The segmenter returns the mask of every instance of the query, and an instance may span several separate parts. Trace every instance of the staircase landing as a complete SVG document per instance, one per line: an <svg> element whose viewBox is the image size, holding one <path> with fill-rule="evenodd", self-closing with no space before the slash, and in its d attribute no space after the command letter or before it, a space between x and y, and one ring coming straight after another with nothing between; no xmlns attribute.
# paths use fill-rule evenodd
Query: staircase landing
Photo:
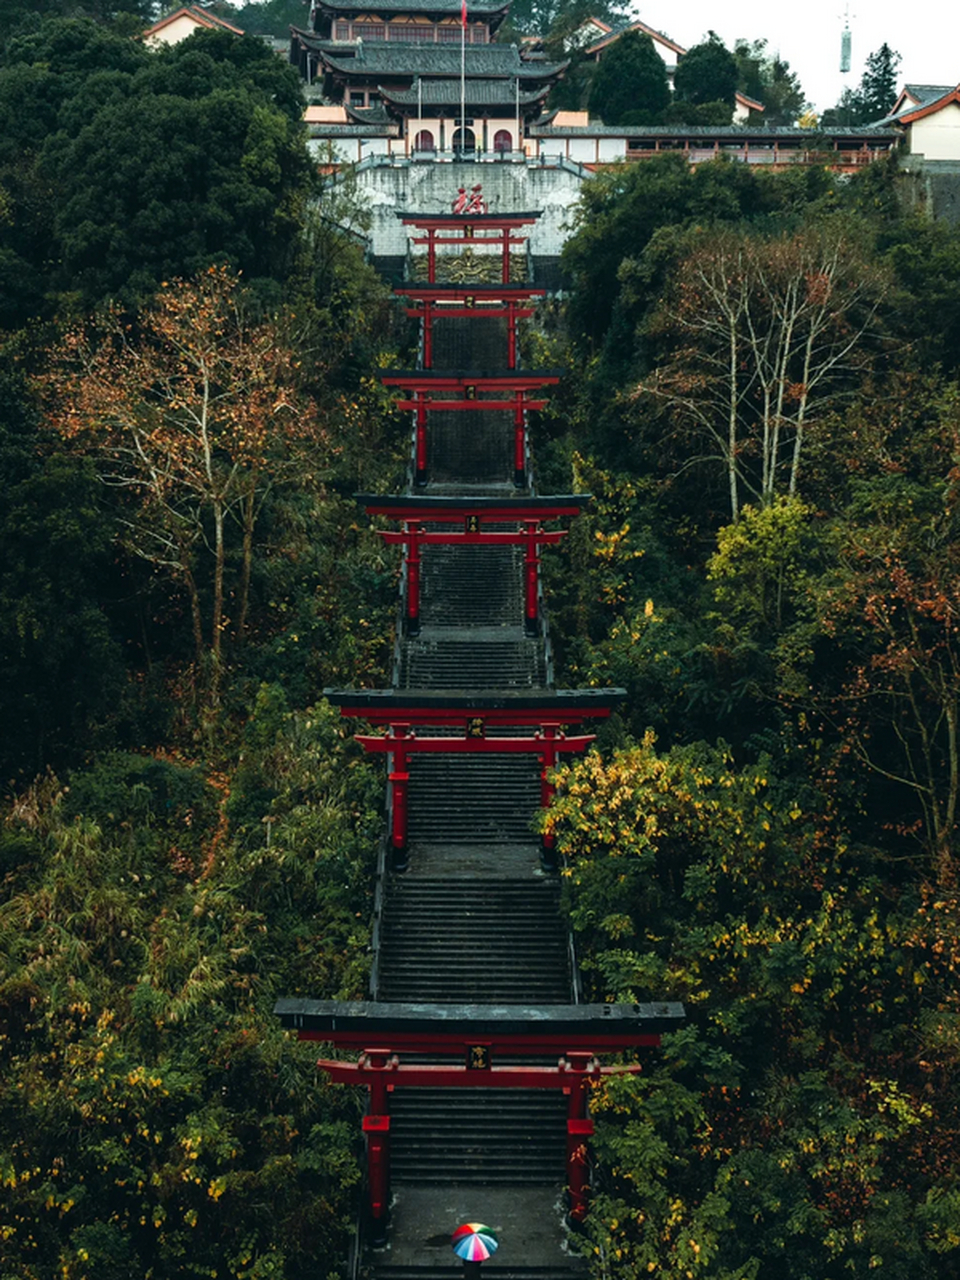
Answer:
<svg viewBox="0 0 960 1280"><path fill-rule="evenodd" d="M372 1253L376 1280L409 1280L428 1273L432 1280L463 1280L463 1267L454 1257L450 1243L451 1224L478 1220L496 1228L502 1244L496 1255L482 1266L482 1274L490 1280L508 1280L513 1275L534 1280L556 1280L586 1273L585 1262L566 1251L561 1187L548 1185L516 1187L502 1184L496 1186L398 1187L391 1207L392 1225L390 1245Z"/></svg>

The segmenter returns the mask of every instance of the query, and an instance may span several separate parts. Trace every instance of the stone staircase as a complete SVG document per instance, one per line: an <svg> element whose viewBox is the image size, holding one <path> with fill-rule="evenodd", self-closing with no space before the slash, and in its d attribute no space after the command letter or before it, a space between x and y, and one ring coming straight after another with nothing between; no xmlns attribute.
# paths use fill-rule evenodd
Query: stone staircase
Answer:
<svg viewBox="0 0 960 1280"><path fill-rule="evenodd" d="M486 843L528 843L535 851L535 839L532 823L540 802L538 766L530 756L495 755L469 756L422 755L413 757L410 764L409 808L409 831L411 840L418 842L453 843L482 841Z"/></svg>
<svg viewBox="0 0 960 1280"><path fill-rule="evenodd" d="M573 1000L568 941L557 878L542 872L533 820L540 803L539 762L534 754L413 754L409 762L408 815L409 871L388 874L383 886L376 998L386 1003L567 1004ZM450 1252L449 1233L458 1222L476 1218L502 1225L504 1248L483 1268L488 1280L568 1280L583 1273L581 1261L567 1254L560 1219L566 1148L566 1097L558 1090L396 1088L390 1098L390 1179L394 1193L390 1246L369 1258L372 1280L461 1280L463 1269ZM420 634L399 639L397 688L428 691L542 690L547 683L544 641L525 637L523 626L523 552L519 547L426 546L422 552ZM513 495L513 421L508 412L431 413L428 436L428 494ZM434 369L502 369L506 362L506 330L502 320L446 318L434 325ZM530 730L498 729L505 736Z"/></svg>
<svg viewBox="0 0 960 1280"><path fill-rule="evenodd" d="M546 1182L560 1183L563 1179L565 1148L565 1098L554 1091L499 1091L494 1107L487 1090L398 1090L391 1111L391 1167L394 1181L399 1184L437 1185L491 1182L516 1186L538 1186Z"/></svg>
<svg viewBox="0 0 960 1280"><path fill-rule="evenodd" d="M513 427L509 413L472 410L467 412L445 411L431 414L428 444L429 492L490 492L501 484L507 492L507 482L512 474ZM506 332L503 320L486 317L473 319L453 317L434 323L433 364L436 369L455 370L501 370L506 362Z"/></svg>
<svg viewBox="0 0 960 1280"><path fill-rule="evenodd" d="M523 553L520 547L446 546L430 546L423 549L421 575L423 594L421 620L423 627L442 628L521 626L523 614L522 569Z"/></svg>
<svg viewBox="0 0 960 1280"><path fill-rule="evenodd" d="M380 999L402 1001L527 1004L567 1003L571 997L566 937L559 912L559 889L554 878L530 876L523 879L479 882L465 878L396 877L391 881L384 910L380 956Z"/></svg>
<svg viewBox="0 0 960 1280"><path fill-rule="evenodd" d="M542 646L525 638L518 627L513 638L493 637L480 644L476 635L459 638L424 635L403 644L399 684L403 688L430 690L441 689L526 689L543 688L545 681L545 666Z"/></svg>
<svg viewBox="0 0 960 1280"><path fill-rule="evenodd" d="M433 1264L418 1265L378 1265L376 1269L376 1280L465 1280L462 1264ZM555 1280L570 1280L571 1272L569 1266L511 1266L499 1263L494 1259L483 1265L483 1276L488 1280ZM585 1274L578 1270L575 1274Z"/></svg>

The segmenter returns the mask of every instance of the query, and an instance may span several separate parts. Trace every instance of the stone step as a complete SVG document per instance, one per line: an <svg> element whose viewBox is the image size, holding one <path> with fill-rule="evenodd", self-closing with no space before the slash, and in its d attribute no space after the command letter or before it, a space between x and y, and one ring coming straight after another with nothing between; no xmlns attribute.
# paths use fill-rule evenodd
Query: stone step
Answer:
<svg viewBox="0 0 960 1280"><path fill-rule="evenodd" d="M423 625L435 627L480 625L522 625L523 615L522 549L513 547L467 546L427 546L422 553L421 583L422 591L421 620Z"/></svg>
<svg viewBox="0 0 960 1280"><path fill-rule="evenodd" d="M539 766L534 755L503 755L447 756L426 754L412 757L410 767L408 832L411 841L495 843L522 843L531 839L533 819L540 806Z"/></svg>
<svg viewBox="0 0 960 1280"><path fill-rule="evenodd" d="M570 1280L587 1275L585 1269L572 1261L569 1267L548 1266L512 1266L508 1263L498 1263L496 1256L483 1264L483 1280ZM464 1274L462 1262L449 1263L445 1260L436 1264L408 1265L374 1264L372 1271L372 1280L463 1280ZM450 1256L454 1257L450 1248Z"/></svg>
<svg viewBox="0 0 960 1280"><path fill-rule="evenodd" d="M397 1183L481 1182L501 1174L510 1182L542 1182L549 1178L563 1179L566 1136L566 1101L560 1091L534 1091L451 1089L396 1090L391 1101L391 1168Z"/></svg>
<svg viewBox="0 0 960 1280"><path fill-rule="evenodd" d="M430 413L427 430L428 473L434 483L485 484L510 481L514 470L514 432L512 412L501 410L473 410L466 412L446 410Z"/></svg>
<svg viewBox="0 0 960 1280"><path fill-rule="evenodd" d="M479 315L475 317L443 317L441 312L433 325L433 368L437 370L500 369L507 367L507 325L502 318Z"/></svg>
<svg viewBox="0 0 960 1280"><path fill-rule="evenodd" d="M543 689L545 685L545 663L541 642L532 640L500 640L481 643L465 639L452 640L419 639L404 641L402 648L400 687L419 689Z"/></svg>
<svg viewBox="0 0 960 1280"><path fill-rule="evenodd" d="M559 912L559 885L555 879L529 879L473 885L468 881L447 882L437 879L395 876L387 880L379 948L380 999L389 1000L413 999L446 1002L522 1002L565 1003L570 997L570 979L566 931Z"/></svg>

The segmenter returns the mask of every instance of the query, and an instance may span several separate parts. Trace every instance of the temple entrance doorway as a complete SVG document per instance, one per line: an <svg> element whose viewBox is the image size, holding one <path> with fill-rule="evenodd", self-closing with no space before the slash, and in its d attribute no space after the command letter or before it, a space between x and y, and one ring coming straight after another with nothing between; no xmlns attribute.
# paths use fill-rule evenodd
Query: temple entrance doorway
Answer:
<svg viewBox="0 0 960 1280"><path fill-rule="evenodd" d="M456 128L453 137L453 148L455 155L460 156L474 155L476 148L476 137L472 128Z"/></svg>

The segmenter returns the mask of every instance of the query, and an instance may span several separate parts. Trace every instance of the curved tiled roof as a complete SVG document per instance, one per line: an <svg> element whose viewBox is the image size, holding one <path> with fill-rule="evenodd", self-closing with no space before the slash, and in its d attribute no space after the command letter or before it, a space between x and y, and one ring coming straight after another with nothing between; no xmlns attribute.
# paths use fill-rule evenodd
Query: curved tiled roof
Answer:
<svg viewBox="0 0 960 1280"><path fill-rule="evenodd" d="M331 122L318 122L308 125L308 134L309 138L348 137L365 139L378 137L391 138L400 136L398 123L384 124L350 124Z"/></svg>
<svg viewBox="0 0 960 1280"><path fill-rule="evenodd" d="M407 13L439 13L461 17L461 0L384 0L317 0L317 7L331 14L364 12L370 14ZM468 19L471 14L486 16L504 11L508 8L511 0L468 0L467 7Z"/></svg>
<svg viewBox="0 0 960 1280"><path fill-rule="evenodd" d="M543 138L560 137L612 137L649 138L694 137L734 142L754 141L771 143L783 139L807 140L815 150L818 140L844 138L866 141L875 140L896 140L899 136L895 130L878 126L840 127L827 129L822 132L798 127L776 127L710 126L664 125L642 126L608 126L600 124L561 126L553 124L533 124L529 131L532 136Z"/></svg>
<svg viewBox="0 0 960 1280"><path fill-rule="evenodd" d="M362 51L353 57L344 57L345 45L332 46L327 42L316 40L310 46L322 55L324 63L333 71L352 76L362 75L367 76L420 75L441 78L461 75L461 49L459 45L384 43L363 43ZM569 64L527 63L521 59L515 45L493 45L465 46L466 73L468 78L515 77L528 82L543 82L557 77Z"/></svg>
<svg viewBox="0 0 960 1280"><path fill-rule="evenodd" d="M952 100L956 100L960 85L941 86L908 84L901 93L894 111L876 123L880 126L896 122L910 123L932 113L942 105L946 105Z"/></svg>
<svg viewBox="0 0 960 1280"><path fill-rule="evenodd" d="M415 85L411 89L393 90L380 87L380 92L387 101L404 106L416 106L421 102L425 106L458 105L461 100L461 87L458 80L424 80L420 96ZM506 105L513 109L516 102L516 91L517 79L508 80L465 80L465 98L467 103L473 105ZM519 103L522 107L539 103L549 90L547 85L539 90L519 93Z"/></svg>
<svg viewBox="0 0 960 1280"><path fill-rule="evenodd" d="M635 30L648 35L672 50L679 56L685 53L686 49L661 32L651 27L639 20L632 20L615 29L608 29L608 33L587 47L584 52L588 55L595 53L606 47L618 39L628 31Z"/></svg>

